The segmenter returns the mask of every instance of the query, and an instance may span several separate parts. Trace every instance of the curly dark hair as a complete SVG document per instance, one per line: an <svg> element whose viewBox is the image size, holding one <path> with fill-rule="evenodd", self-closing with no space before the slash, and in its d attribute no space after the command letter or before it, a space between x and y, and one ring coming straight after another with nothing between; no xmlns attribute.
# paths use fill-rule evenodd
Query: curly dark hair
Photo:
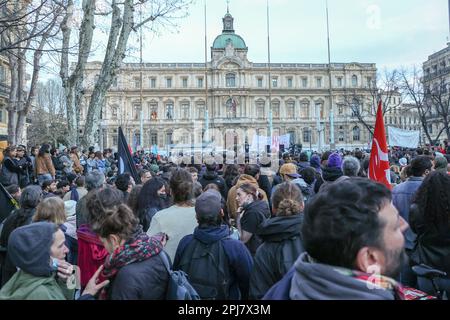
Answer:
<svg viewBox="0 0 450 320"><path fill-rule="evenodd" d="M419 188L412 202L417 205L420 211L424 213L425 221L426 224L439 226L444 225L450 225L450 176L444 172L435 171L426 177Z"/></svg>
<svg viewBox="0 0 450 320"><path fill-rule="evenodd" d="M139 221L130 208L122 202L123 199L122 194L119 190L109 187L95 190L89 194L87 199L88 219L93 231L103 238L107 238L108 236L113 234L117 235L122 239L128 240L132 236L138 225Z"/></svg>

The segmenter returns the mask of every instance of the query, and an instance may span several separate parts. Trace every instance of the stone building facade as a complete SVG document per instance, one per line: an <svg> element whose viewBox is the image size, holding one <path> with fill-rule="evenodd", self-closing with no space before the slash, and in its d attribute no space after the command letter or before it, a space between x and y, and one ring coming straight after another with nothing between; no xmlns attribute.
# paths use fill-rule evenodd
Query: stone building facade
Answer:
<svg viewBox="0 0 450 320"><path fill-rule="evenodd" d="M198 144L205 140L223 149L242 151L246 142L251 143L254 135L269 135L269 95L271 99L273 135L290 134L292 143L302 143L304 149L318 148L317 116L323 129L322 147L327 148L330 144L330 114L333 109L335 148L367 147L371 138L369 133L358 121L345 101L349 94L361 96L359 108L370 111L366 122L374 123L375 119L370 91L376 79L376 65L371 63L331 63L332 110L330 106L329 73L328 64L290 63L271 63L270 68L267 63L253 63L248 58L248 49L243 38L234 32L234 18L228 12L223 19L223 32L216 37L211 48L211 59L205 67L205 63L124 63L106 97L106 105L102 111L101 130L101 145L117 147L117 127L121 125L131 145L137 145L140 138L141 110L143 127L143 148L149 148L156 144L160 150L169 150L169 146L176 144L188 145L192 143ZM100 63L93 62L88 64L85 80L86 95L88 99L101 67ZM86 110L82 110L81 119L87 114ZM271 81L271 94L269 94L269 81Z"/></svg>

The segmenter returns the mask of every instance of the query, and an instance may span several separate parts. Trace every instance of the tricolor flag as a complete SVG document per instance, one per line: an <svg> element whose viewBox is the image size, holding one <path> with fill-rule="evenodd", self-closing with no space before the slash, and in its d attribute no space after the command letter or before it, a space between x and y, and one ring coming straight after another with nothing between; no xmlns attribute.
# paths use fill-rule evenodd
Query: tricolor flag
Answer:
<svg viewBox="0 0 450 320"><path fill-rule="evenodd" d="M118 166L119 174L126 173L130 173L137 185L141 182L135 166L129 146L124 135L121 127L119 127L118 138Z"/></svg>
<svg viewBox="0 0 450 320"><path fill-rule="evenodd" d="M382 183L391 189L390 180L390 169L388 155L388 151L386 139L386 135L384 123L383 118L382 106L382 102L380 100L378 107L376 117L375 129L372 143L372 147L370 156L369 169L369 179Z"/></svg>

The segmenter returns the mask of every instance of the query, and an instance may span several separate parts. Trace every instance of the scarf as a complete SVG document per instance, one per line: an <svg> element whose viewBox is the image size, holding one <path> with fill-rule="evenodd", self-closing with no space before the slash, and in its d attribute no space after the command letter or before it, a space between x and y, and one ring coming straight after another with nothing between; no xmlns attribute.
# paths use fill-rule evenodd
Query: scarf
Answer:
<svg viewBox="0 0 450 320"><path fill-rule="evenodd" d="M430 295L417 289L405 286L399 283L393 279L382 275L376 274L369 274L358 271L352 270L346 270L346 273L352 277L361 281L366 282L368 286L377 287L387 290L390 290L394 292L395 298L397 300L432 300L436 299L435 297ZM336 270L342 273L343 269Z"/></svg>
<svg viewBox="0 0 450 320"><path fill-rule="evenodd" d="M157 235L150 237L142 230L142 226L139 225L138 229L134 233L130 240L129 240L121 246L115 249L113 253L105 260L104 267L101 274L101 278L112 280L122 267L136 262L140 262L157 255L163 250L163 240L167 235L163 233L158 233ZM105 286L100 295L100 300L108 300L108 292Z"/></svg>
<svg viewBox="0 0 450 320"><path fill-rule="evenodd" d="M142 227L140 225L138 229L134 234L131 239L121 246L115 249L115 250L106 260L104 264L104 268L102 272L102 276L108 279L112 278L119 272L122 267L136 262L140 262L157 255L161 252L163 248L162 239L160 235L150 237L142 231Z"/></svg>

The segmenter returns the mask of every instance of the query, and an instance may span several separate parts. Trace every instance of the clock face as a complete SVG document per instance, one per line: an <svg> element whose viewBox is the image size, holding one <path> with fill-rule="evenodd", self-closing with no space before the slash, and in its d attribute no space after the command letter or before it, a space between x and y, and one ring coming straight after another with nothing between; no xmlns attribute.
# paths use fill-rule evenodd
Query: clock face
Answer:
<svg viewBox="0 0 450 320"><path fill-rule="evenodd" d="M230 22L229 20L225 22L225 27L227 28L231 28L231 20Z"/></svg>

